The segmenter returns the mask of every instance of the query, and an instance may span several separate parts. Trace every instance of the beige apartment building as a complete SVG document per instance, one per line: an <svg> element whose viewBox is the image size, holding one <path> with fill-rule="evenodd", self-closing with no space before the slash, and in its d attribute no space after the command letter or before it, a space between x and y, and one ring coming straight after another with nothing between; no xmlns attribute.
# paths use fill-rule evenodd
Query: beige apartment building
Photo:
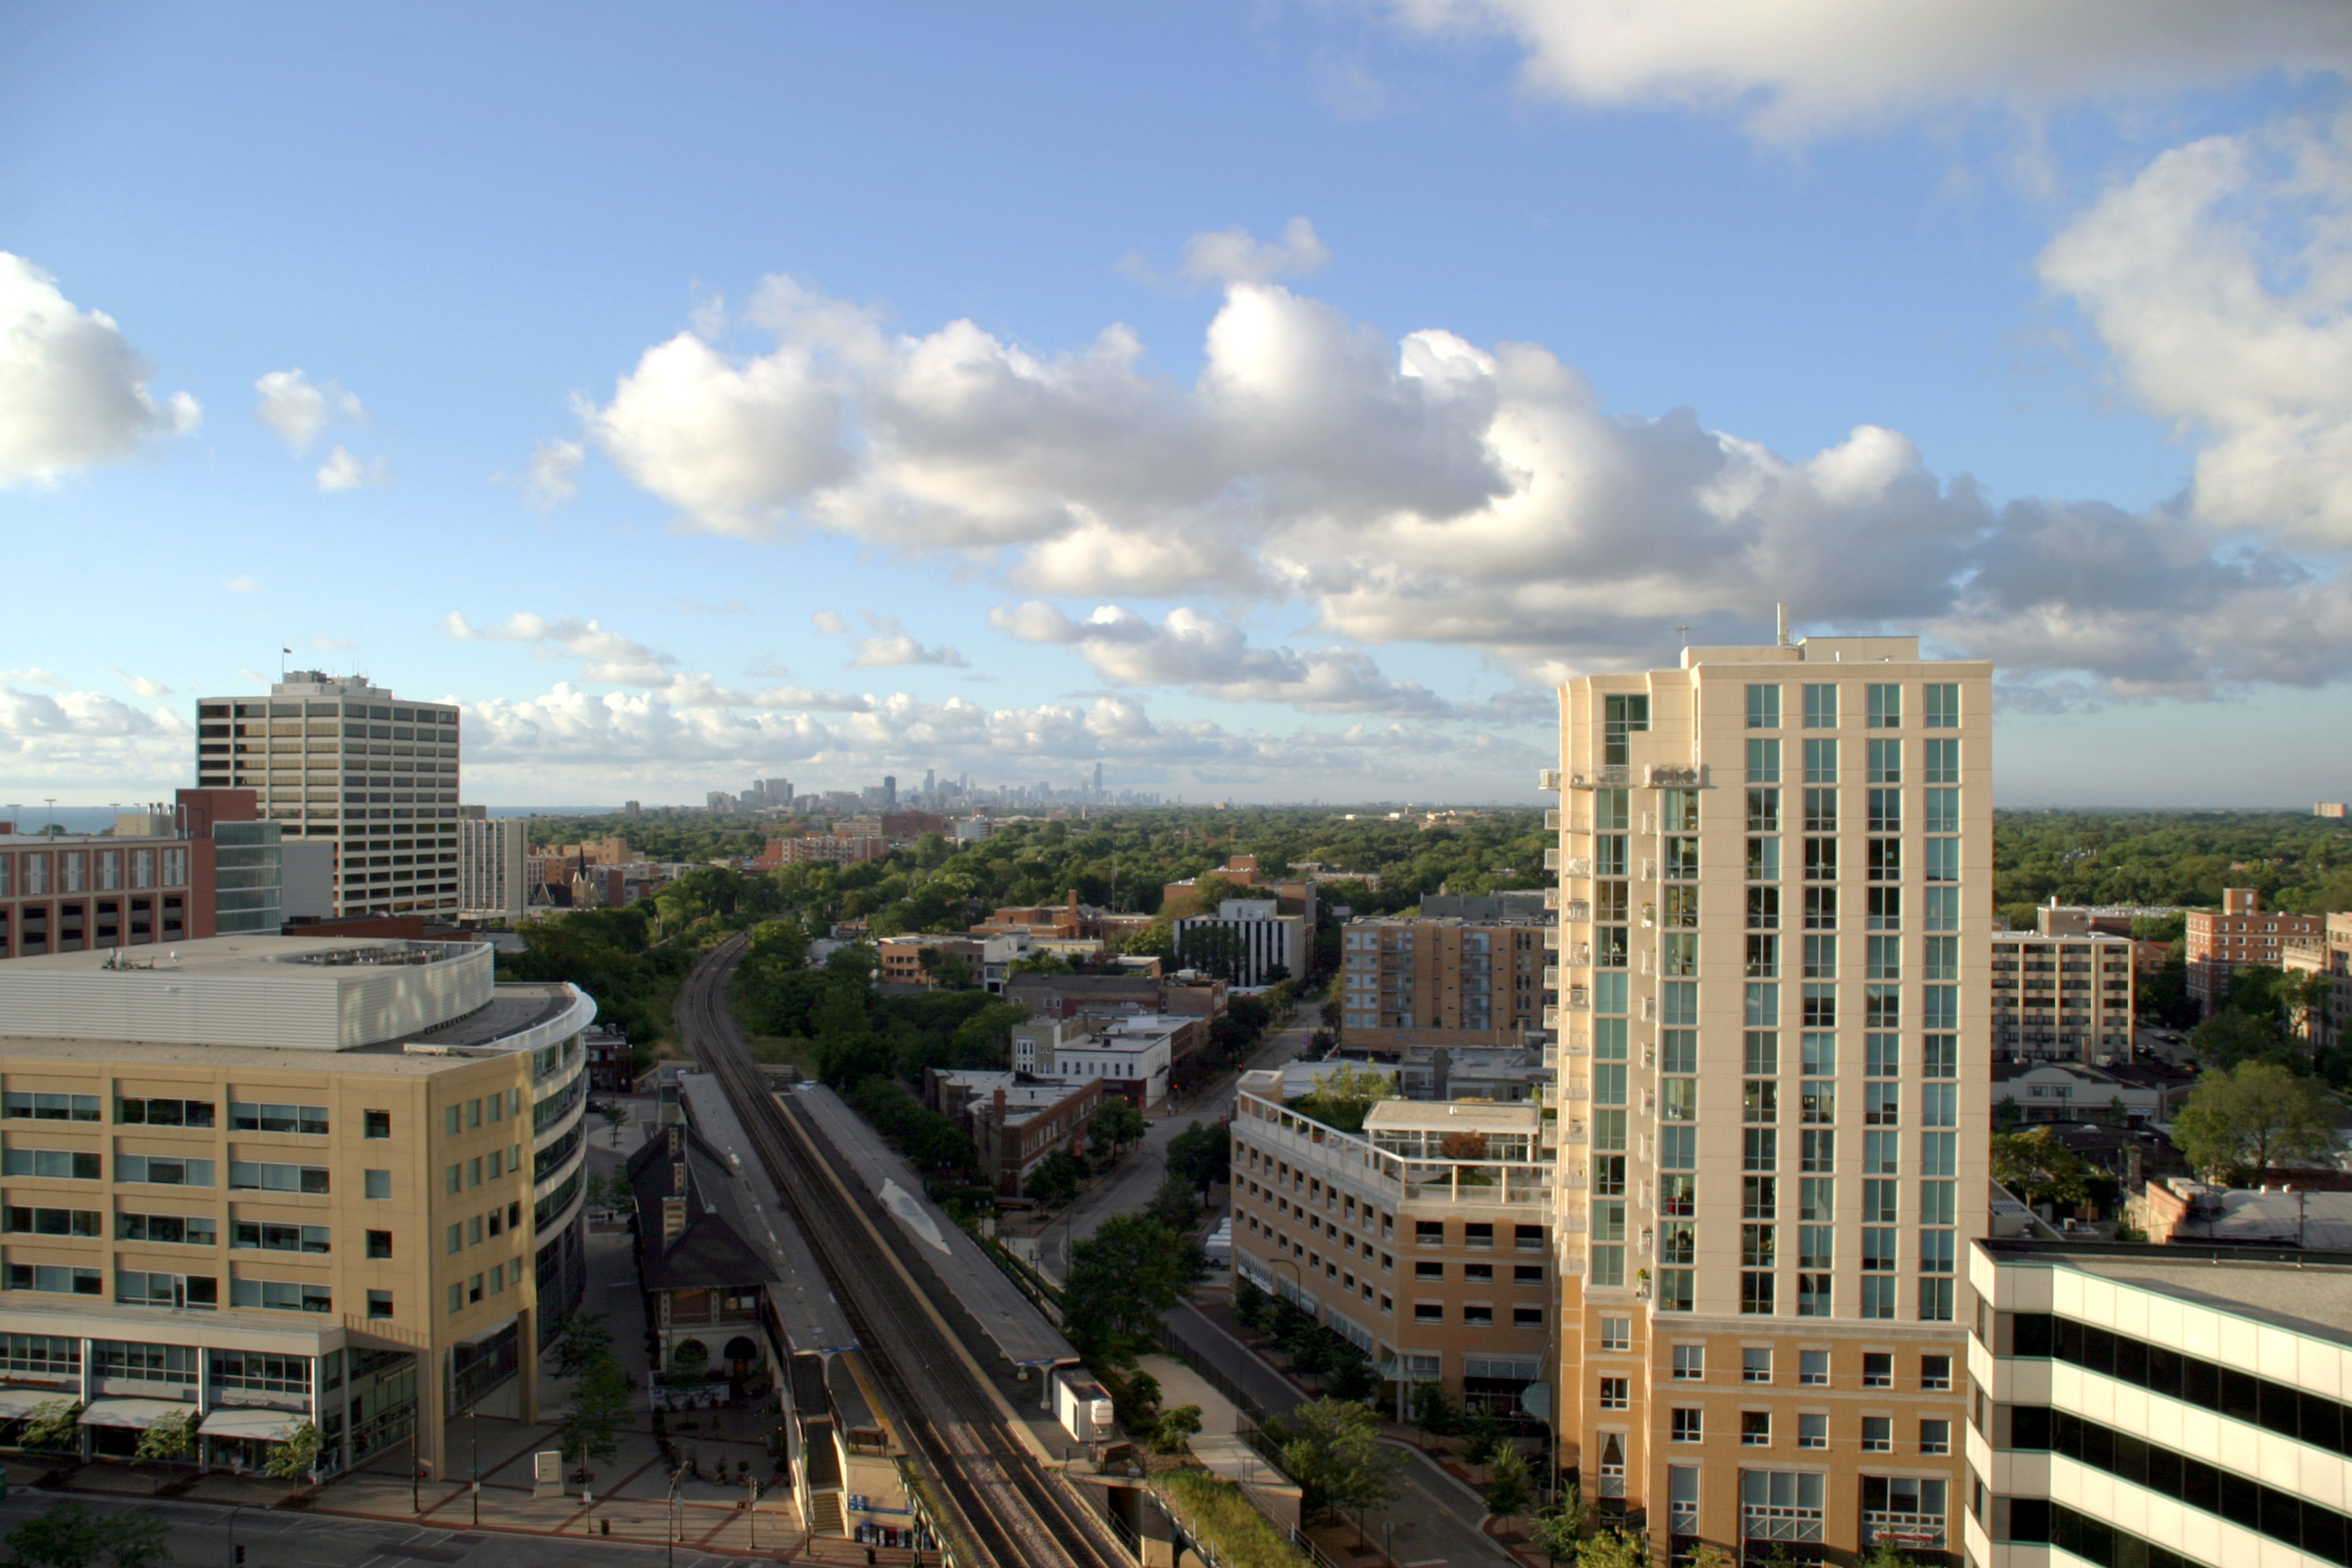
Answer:
<svg viewBox="0 0 2352 1568"><path fill-rule="evenodd" d="M1372 1107L1360 1135L1340 1131L1286 1104L1312 1084L1294 1081L1306 1068L1258 1070L1243 1075L1231 1129L1234 1265L1238 1277L1291 1301L1365 1352L1381 1368L1401 1405L1411 1384L1434 1381L1467 1407L1516 1415L1528 1384L1544 1380L1553 1348L1557 1290L1547 1225L1552 1183L1550 1122L1540 1104L1384 1100Z"/></svg>
<svg viewBox="0 0 2352 1568"><path fill-rule="evenodd" d="M1368 917L1349 921L1341 934L1341 972L1338 994L1342 1005L1340 1045L1391 1058L1411 1045L1483 1046L1521 1043L1544 1028L1550 921L1547 918L1501 917L1482 921L1451 917Z"/></svg>
<svg viewBox="0 0 2352 1568"><path fill-rule="evenodd" d="M2299 937L2282 943L2281 966L2292 978L2327 975L2330 982L2321 995L2303 1009L2297 1021L2303 1040L2315 1051L2327 1050L2342 1043L2352 1029L2352 911L2326 915L2323 933L2315 937Z"/></svg>
<svg viewBox="0 0 2352 1568"><path fill-rule="evenodd" d="M1756 1559L1782 1546L1801 1559L1856 1552L1889 1531L1915 1552L1957 1547L1964 1330L1970 1318L1965 1249L1985 1228L1991 846L1990 666L1922 659L1914 637L1837 637L1753 647L1686 647L1679 668L1581 677L1561 687L1560 847L1560 1153L1556 1187L1562 1286L1559 1434L1589 1498L1642 1522L1660 1560L1709 1541Z"/></svg>
<svg viewBox="0 0 2352 1568"><path fill-rule="evenodd" d="M2066 936L1996 931L1991 941L1990 1009L1992 1051L1996 1057L2102 1062L2131 1058L2135 1005L2134 943L2130 938L2094 932Z"/></svg>
<svg viewBox="0 0 2352 1568"><path fill-rule="evenodd" d="M432 1475L444 1474L444 1421L494 1394L508 1413L534 1410L536 1354L547 1317L578 1302L584 1275L581 1232L584 1068L580 1037L595 1005L570 984L499 984L483 944L266 936L194 940L173 950L19 958L0 964L0 1417L63 1398L76 1404L88 1453L127 1454L155 1418L182 1412L195 1420L206 1464L254 1466L306 1424L317 1428L322 1472L342 1470L410 1440Z"/></svg>

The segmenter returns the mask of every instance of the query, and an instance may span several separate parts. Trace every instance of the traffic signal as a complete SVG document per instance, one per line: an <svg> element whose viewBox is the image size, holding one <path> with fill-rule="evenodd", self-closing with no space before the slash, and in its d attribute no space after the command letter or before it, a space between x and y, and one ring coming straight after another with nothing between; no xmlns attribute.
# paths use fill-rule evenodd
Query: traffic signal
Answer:
<svg viewBox="0 0 2352 1568"><path fill-rule="evenodd" d="M243 1544L237 1544L234 1550L234 1563L240 1565L244 1564L247 1561L247 1547Z"/></svg>

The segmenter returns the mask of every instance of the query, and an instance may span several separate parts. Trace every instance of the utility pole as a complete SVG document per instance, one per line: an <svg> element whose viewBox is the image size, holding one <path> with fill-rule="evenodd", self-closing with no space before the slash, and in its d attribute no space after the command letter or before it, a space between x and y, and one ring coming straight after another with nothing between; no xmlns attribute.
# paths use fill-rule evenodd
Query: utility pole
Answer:
<svg viewBox="0 0 2352 1568"><path fill-rule="evenodd" d="M478 1463L478 1405L468 1410L469 1425L469 1468L471 1479L472 1524L477 1530L479 1526L479 1503L482 1487L481 1472Z"/></svg>

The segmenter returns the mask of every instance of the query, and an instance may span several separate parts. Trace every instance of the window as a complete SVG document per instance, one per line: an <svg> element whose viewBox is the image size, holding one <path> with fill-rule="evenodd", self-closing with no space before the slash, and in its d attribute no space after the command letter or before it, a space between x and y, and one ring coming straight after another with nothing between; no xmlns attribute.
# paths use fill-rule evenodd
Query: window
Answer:
<svg viewBox="0 0 2352 1568"><path fill-rule="evenodd" d="M1675 1344L1671 1347L1671 1375L1674 1380L1691 1381L1703 1380L1705 1353L1703 1344Z"/></svg>
<svg viewBox="0 0 2352 1568"><path fill-rule="evenodd" d="M330 1229L326 1226L308 1226L239 1220L232 1223L232 1247L324 1254L331 1251Z"/></svg>
<svg viewBox="0 0 2352 1568"><path fill-rule="evenodd" d="M1742 1351L1742 1381L1746 1383L1758 1383L1769 1384L1772 1380L1772 1350L1768 1347L1745 1347Z"/></svg>
<svg viewBox="0 0 2352 1568"><path fill-rule="evenodd" d="M1864 1416L1861 1423L1862 1433L1861 1447L1864 1452L1892 1452L1892 1418L1885 1416Z"/></svg>
<svg viewBox="0 0 2352 1568"><path fill-rule="evenodd" d="M230 1186L232 1190L255 1190L323 1194L331 1191L329 1168L286 1163L232 1160L230 1163Z"/></svg>
<svg viewBox="0 0 2352 1568"><path fill-rule="evenodd" d="M388 1170L366 1170L363 1174L363 1187L365 1198L373 1200L389 1200L392 1195L392 1173Z"/></svg>
<svg viewBox="0 0 2352 1568"><path fill-rule="evenodd" d="M1698 1443L1703 1441L1703 1411L1697 1407L1673 1407L1670 1413L1670 1440L1676 1443Z"/></svg>
<svg viewBox="0 0 2352 1568"><path fill-rule="evenodd" d="M1471 1222L1465 1225L1465 1246L1473 1248L1492 1248L1494 1241L1494 1226L1487 1222Z"/></svg>
<svg viewBox="0 0 2352 1568"><path fill-rule="evenodd" d="M102 1211L13 1205L5 1208L5 1227L8 1232L38 1235L95 1237L104 1236Z"/></svg>
<svg viewBox="0 0 2352 1568"><path fill-rule="evenodd" d="M233 1307L326 1313L332 1311L331 1288L322 1284L236 1279L232 1280L232 1303Z"/></svg>
<svg viewBox="0 0 2352 1568"><path fill-rule="evenodd" d="M118 1270L116 1294L118 1303L209 1310L218 1306L217 1279L147 1271Z"/></svg>
<svg viewBox="0 0 2352 1568"><path fill-rule="evenodd" d="M100 1096L80 1094L10 1091L0 1097L0 1114L9 1119L87 1121L95 1122L100 1120Z"/></svg>
<svg viewBox="0 0 2352 1568"><path fill-rule="evenodd" d="M1604 738L1604 764L1623 766L1630 759L1628 734L1648 731L1649 700L1647 694L1612 694L1604 696L1603 731Z"/></svg>
<svg viewBox="0 0 2352 1568"><path fill-rule="evenodd" d="M366 1292L367 1317L371 1319L390 1319L394 1316L393 1294L389 1291L371 1289Z"/></svg>
<svg viewBox="0 0 2352 1568"><path fill-rule="evenodd" d="M1414 1320L1418 1322L1435 1323L1444 1321L1444 1307L1442 1303L1425 1302L1415 1302L1414 1307Z"/></svg>
<svg viewBox="0 0 2352 1568"><path fill-rule="evenodd" d="M208 1128L215 1127L215 1102L177 1099L140 1099L118 1098L116 1121L121 1124Z"/></svg>
<svg viewBox="0 0 2352 1568"><path fill-rule="evenodd" d="M1919 1424L1919 1452L1924 1456L1942 1456L1950 1453L1950 1423L1948 1419L1922 1419Z"/></svg>
<svg viewBox="0 0 2352 1568"><path fill-rule="evenodd" d="M1545 1245L1545 1227L1540 1225L1530 1225L1521 1224L1515 1226L1514 1238L1516 1247L1521 1250L1541 1250Z"/></svg>
<svg viewBox="0 0 2352 1568"><path fill-rule="evenodd" d="M1601 1349L1605 1352L1628 1352L1631 1347L1631 1319L1604 1317L1600 1320Z"/></svg>
<svg viewBox="0 0 2352 1568"><path fill-rule="evenodd" d="M1833 740L1808 740L1803 742L1804 784L1815 785L1833 784L1839 783L1838 742Z"/></svg>
<svg viewBox="0 0 2352 1568"><path fill-rule="evenodd" d="M1746 1447L1767 1447L1770 1445L1771 1416L1769 1411L1742 1411L1739 1443Z"/></svg>
<svg viewBox="0 0 2352 1568"><path fill-rule="evenodd" d="M1519 1306L1513 1309L1513 1326L1519 1328L1542 1328L1545 1319L1544 1310L1538 1307Z"/></svg>
<svg viewBox="0 0 2352 1568"><path fill-rule="evenodd" d="M1828 1415L1822 1413L1808 1413L1799 1415L1796 1446L1801 1449L1825 1449L1828 1446Z"/></svg>
<svg viewBox="0 0 2352 1568"><path fill-rule="evenodd" d="M1441 1262L1423 1260L1415 1263L1415 1278L1423 1279L1443 1279L1444 1273L1444 1265Z"/></svg>
<svg viewBox="0 0 2352 1568"><path fill-rule="evenodd" d="M1833 684L1807 684L1802 687L1803 727L1810 729L1836 727L1838 721L1838 688Z"/></svg>
<svg viewBox="0 0 2352 1568"><path fill-rule="evenodd" d="M1749 784L1778 784L1780 781L1780 742L1776 739L1748 739L1746 747L1746 782ZM1757 797L1757 792L1750 790L1751 807Z"/></svg>
<svg viewBox="0 0 2352 1568"><path fill-rule="evenodd" d="M392 1231L371 1229L366 1231L366 1257L371 1259L390 1259L393 1256L393 1239Z"/></svg>
<svg viewBox="0 0 2352 1568"><path fill-rule="evenodd" d="M1929 729L1951 729L1959 727L1960 712L1958 683L1928 683L1924 689L1924 710L1923 727Z"/></svg>
<svg viewBox="0 0 2352 1568"><path fill-rule="evenodd" d="M99 1269L58 1266L9 1263L7 1267L7 1288L12 1290L24 1290L96 1297L103 1295L103 1276Z"/></svg>
<svg viewBox="0 0 2352 1568"><path fill-rule="evenodd" d="M1873 740L1866 742L1866 782L1876 784L1896 784L1901 783L1901 757L1902 742L1895 740Z"/></svg>
<svg viewBox="0 0 2352 1568"><path fill-rule="evenodd" d="M1747 727L1752 729L1776 729L1780 727L1780 689L1778 685L1763 684L1750 684L1746 687Z"/></svg>
<svg viewBox="0 0 2352 1568"><path fill-rule="evenodd" d="M1922 1355L1920 1363L1920 1387L1927 1391L1948 1391L1951 1386L1952 1358L1948 1355Z"/></svg>
<svg viewBox="0 0 2352 1568"><path fill-rule="evenodd" d="M294 1133L324 1136L330 1131L327 1108L319 1106L231 1101L231 1125L237 1131Z"/></svg>
<svg viewBox="0 0 2352 1568"><path fill-rule="evenodd" d="M1443 1246L1444 1242L1444 1225L1443 1221L1420 1220L1415 1222L1415 1238L1418 1246Z"/></svg>
<svg viewBox="0 0 2352 1568"><path fill-rule="evenodd" d="M1800 1355L1799 1384L1808 1386L1826 1386L1830 1381L1830 1352L1826 1350L1801 1350Z"/></svg>
<svg viewBox="0 0 2352 1568"><path fill-rule="evenodd" d="M1866 1388L1884 1388L1892 1386L1892 1354L1885 1352L1865 1352L1863 1357L1862 1385Z"/></svg>
<svg viewBox="0 0 2352 1568"><path fill-rule="evenodd" d="M212 1187L215 1183L215 1163L210 1159L131 1155L117 1155L117 1181L123 1183Z"/></svg>
<svg viewBox="0 0 2352 1568"><path fill-rule="evenodd" d="M1599 1380L1599 1406L1604 1410L1625 1410L1630 1408L1630 1379L1622 1377L1603 1377Z"/></svg>
<svg viewBox="0 0 2352 1568"><path fill-rule="evenodd" d="M452 1255L461 1252L466 1246L464 1227L461 1222L449 1224L446 1231L446 1253Z"/></svg>
<svg viewBox="0 0 2352 1568"><path fill-rule="evenodd" d="M1956 740L1930 740L1924 742L1923 750L1925 783L1933 785L1957 785L1960 784L1959 742Z"/></svg>
<svg viewBox="0 0 2352 1568"><path fill-rule="evenodd" d="M391 1135L391 1119L389 1110L363 1110L363 1137L367 1139L388 1139Z"/></svg>
<svg viewBox="0 0 2352 1568"><path fill-rule="evenodd" d="M1900 727L1902 706L1902 688L1897 684L1884 684L1873 683L1866 688L1866 729L1891 729Z"/></svg>
<svg viewBox="0 0 2352 1568"><path fill-rule="evenodd" d="M0 1174L94 1181L102 1179L102 1159L98 1153L59 1150L9 1147L0 1153Z"/></svg>

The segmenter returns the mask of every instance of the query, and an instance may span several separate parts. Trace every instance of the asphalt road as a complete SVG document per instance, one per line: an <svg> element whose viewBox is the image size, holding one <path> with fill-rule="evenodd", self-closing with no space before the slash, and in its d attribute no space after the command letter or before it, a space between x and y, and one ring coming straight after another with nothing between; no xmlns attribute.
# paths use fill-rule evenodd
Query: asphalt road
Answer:
<svg viewBox="0 0 2352 1568"><path fill-rule="evenodd" d="M582 1568L583 1563L614 1568L657 1568L669 1561L663 1545L504 1532L464 1531L249 1507L232 1510L218 1505L163 1500L121 1500L81 1494L63 1495L22 1488L0 1502L0 1532L70 1501L99 1514L131 1510L160 1515L171 1525L171 1562L174 1568L231 1568L233 1542L247 1548L247 1568L416 1568L417 1563L464 1564L467 1568ZM742 1568L740 1556L716 1556L681 1548L675 1556L676 1568Z"/></svg>

